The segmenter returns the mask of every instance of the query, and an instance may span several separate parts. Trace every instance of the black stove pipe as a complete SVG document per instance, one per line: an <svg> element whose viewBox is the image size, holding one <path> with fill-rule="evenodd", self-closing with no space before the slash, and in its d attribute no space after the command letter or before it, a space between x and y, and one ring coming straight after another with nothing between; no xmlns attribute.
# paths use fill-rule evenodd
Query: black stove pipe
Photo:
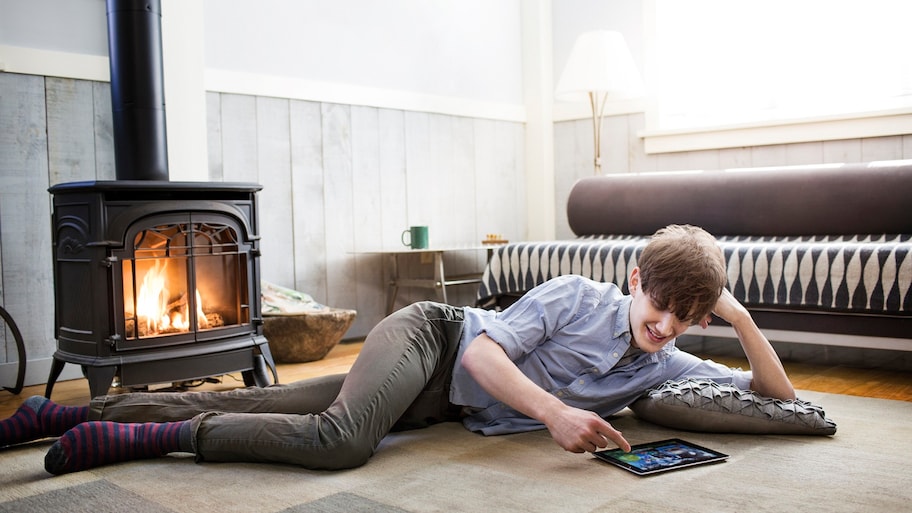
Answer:
<svg viewBox="0 0 912 513"><path fill-rule="evenodd" d="M117 180L169 180L167 149L163 71L160 0L106 0L110 70L116 174Z"/></svg>

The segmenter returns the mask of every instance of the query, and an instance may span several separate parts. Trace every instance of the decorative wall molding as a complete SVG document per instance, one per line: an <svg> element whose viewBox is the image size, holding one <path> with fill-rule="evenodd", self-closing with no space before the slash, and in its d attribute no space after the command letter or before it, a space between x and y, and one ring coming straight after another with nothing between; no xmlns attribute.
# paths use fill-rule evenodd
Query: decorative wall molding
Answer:
<svg viewBox="0 0 912 513"><path fill-rule="evenodd" d="M444 114L475 118L520 122L526 122L525 106L424 94L410 91L382 89L344 84L214 69L206 69L206 90L214 92L231 93L325 102L330 103L386 108L398 110Z"/></svg>
<svg viewBox="0 0 912 513"><path fill-rule="evenodd" d="M91 55L22 47L0 45L0 71L12 73L58 77L106 82L110 81L109 61L107 56Z"/></svg>
<svg viewBox="0 0 912 513"><path fill-rule="evenodd" d="M781 121L696 129L662 131L648 129L639 132L638 136L643 139L646 153L649 154L783 144L892 136L912 134L912 107L853 115L820 117L788 121Z"/></svg>

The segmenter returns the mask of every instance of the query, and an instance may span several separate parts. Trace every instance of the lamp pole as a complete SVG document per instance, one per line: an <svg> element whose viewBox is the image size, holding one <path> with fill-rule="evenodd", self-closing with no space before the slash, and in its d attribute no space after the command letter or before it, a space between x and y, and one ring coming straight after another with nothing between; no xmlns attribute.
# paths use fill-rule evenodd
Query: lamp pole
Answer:
<svg viewBox="0 0 912 513"><path fill-rule="evenodd" d="M597 176L601 174L601 157L600 144L602 124L604 109L607 102L608 93L599 93L595 91L588 92L592 111L592 116L594 140L594 174Z"/></svg>

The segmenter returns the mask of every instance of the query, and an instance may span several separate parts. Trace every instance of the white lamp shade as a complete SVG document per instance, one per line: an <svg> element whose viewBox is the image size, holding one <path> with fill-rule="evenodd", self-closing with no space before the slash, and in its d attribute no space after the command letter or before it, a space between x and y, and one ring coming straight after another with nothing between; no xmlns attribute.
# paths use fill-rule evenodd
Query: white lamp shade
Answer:
<svg viewBox="0 0 912 513"><path fill-rule="evenodd" d="M588 101L590 92L605 94L618 99L644 96L645 89L642 80L622 35L614 31L593 31L581 34L577 39L555 90L555 99L563 101Z"/></svg>

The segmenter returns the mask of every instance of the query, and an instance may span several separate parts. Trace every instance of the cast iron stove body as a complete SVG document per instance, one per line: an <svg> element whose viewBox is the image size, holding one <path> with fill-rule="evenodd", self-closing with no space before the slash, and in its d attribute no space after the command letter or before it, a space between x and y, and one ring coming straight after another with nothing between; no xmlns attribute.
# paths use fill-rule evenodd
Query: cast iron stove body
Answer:
<svg viewBox="0 0 912 513"><path fill-rule="evenodd" d="M247 384L269 384L265 372L267 365L276 379L274 363L263 333L260 300L256 192L261 188L258 184L131 181L65 183L52 187L54 232L56 332L58 342L46 393L48 397L65 363L83 365L93 397L107 392L116 374L122 386L181 381L241 371Z"/></svg>

